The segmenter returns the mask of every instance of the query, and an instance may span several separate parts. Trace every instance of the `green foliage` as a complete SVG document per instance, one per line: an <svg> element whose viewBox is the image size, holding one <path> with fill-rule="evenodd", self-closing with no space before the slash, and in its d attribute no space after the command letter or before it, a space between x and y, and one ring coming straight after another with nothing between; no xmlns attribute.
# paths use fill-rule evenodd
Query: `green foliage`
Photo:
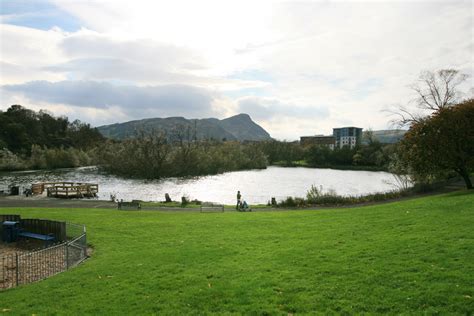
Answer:
<svg viewBox="0 0 474 316"><path fill-rule="evenodd" d="M252 143L203 141L189 140L178 141L172 143L168 141L166 135L157 133L139 135L138 137L120 142L109 141L103 149L101 157L104 169L112 173L130 177L154 179L165 177L198 176L198 175L215 174L230 171L249 169L261 169L266 168L267 162L266 157L256 144Z"/></svg>
<svg viewBox="0 0 474 316"><path fill-rule="evenodd" d="M94 161L92 153L83 151L84 150L73 148L42 148L36 145L33 145L31 151L31 156L29 162L29 168L36 169L44 169L67 168L91 165Z"/></svg>
<svg viewBox="0 0 474 316"><path fill-rule="evenodd" d="M6 148L16 154L29 155L31 154L32 145L38 145L42 147L53 148L67 148L72 147L86 149L93 147L102 142L104 139L97 129L93 128L88 124L83 123L77 120L70 123L67 117L55 117L48 113L42 110L37 112L25 108L19 105L13 105L6 111L0 111L0 145Z"/></svg>
<svg viewBox="0 0 474 316"><path fill-rule="evenodd" d="M319 189L314 185L312 185L310 189L309 189L307 193L306 198L309 204L316 204L316 202L323 194L323 189L321 185Z"/></svg>
<svg viewBox="0 0 474 316"><path fill-rule="evenodd" d="M336 148L333 150L325 146L318 146L314 145L307 148L305 150L304 156L309 165L315 167L331 167L344 168L344 166L349 169L362 169L385 170L387 169L390 161L389 156L393 152L395 145L383 145L379 142L374 140L364 144L359 145L351 149L347 146L340 148ZM361 166L361 168L357 168L357 166Z"/></svg>
<svg viewBox="0 0 474 316"><path fill-rule="evenodd" d="M259 142L256 145L265 155L269 164L283 166L295 166L302 165L316 167L332 167L354 169L361 169L386 170L389 163L389 157L393 150L394 145L383 145L374 138L371 133L366 133L366 144L362 144L352 149L348 147L336 148L333 150L326 146L317 146L315 145L304 148L297 142L275 141L277 140Z"/></svg>
<svg viewBox="0 0 474 316"><path fill-rule="evenodd" d="M27 165L27 163L18 156L13 153L7 149L5 148L0 148L0 170L8 170L6 171L20 170L25 169Z"/></svg>
<svg viewBox="0 0 474 316"><path fill-rule="evenodd" d="M288 197L284 200L279 202L277 206L284 207L306 207L320 205L328 206L357 204L375 202L389 200L411 195L415 192L415 189L409 188L402 188L388 192L371 194L360 196L340 196L333 190L329 190L324 193L322 186L319 188L313 185L307 192L306 199L294 197ZM416 191L423 190L422 188L417 187ZM425 187L424 189L431 190L432 188Z"/></svg>
<svg viewBox="0 0 474 316"><path fill-rule="evenodd" d="M449 172L455 172L461 176L464 180L467 188L473 188L469 175L474 169L474 99L471 99L454 106L441 108L430 116L419 120L412 125L410 129L405 135L400 145L400 157L408 168L414 178L420 182L431 182L436 179L441 178L445 178Z"/></svg>
<svg viewBox="0 0 474 316"><path fill-rule="evenodd" d="M72 167L87 165L97 162L96 157L97 146L103 143L104 139L98 131L90 126L77 120L69 124L67 117L55 117L44 111L35 112L18 105L13 105L5 112L0 111L0 156L0 170L18 170L31 168L38 169L46 169Z"/></svg>
<svg viewBox="0 0 474 316"><path fill-rule="evenodd" d="M181 199L181 207L185 207L190 203L189 199L190 201L189 197L185 196L182 196Z"/></svg>
<svg viewBox="0 0 474 316"><path fill-rule="evenodd" d="M255 144L265 155L267 159L269 164L276 164L284 166L293 166L294 162L304 159L304 153L303 149L298 142L292 142L272 140L270 141L263 141Z"/></svg>
<svg viewBox="0 0 474 316"><path fill-rule="evenodd" d="M421 314L470 315L474 309L474 274L474 218L472 211L474 193L463 192L358 208L307 211L201 214L197 212L151 212L147 211L119 212L98 209L22 208L0 209L2 214L20 214L26 218L46 218L86 224L88 241L93 247L92 257L77 267L48 279L1 293L0 310L23 315L142 315L165 314L183 315L206 314L266 315L311 314L390 314L417 315Z"/></svg>

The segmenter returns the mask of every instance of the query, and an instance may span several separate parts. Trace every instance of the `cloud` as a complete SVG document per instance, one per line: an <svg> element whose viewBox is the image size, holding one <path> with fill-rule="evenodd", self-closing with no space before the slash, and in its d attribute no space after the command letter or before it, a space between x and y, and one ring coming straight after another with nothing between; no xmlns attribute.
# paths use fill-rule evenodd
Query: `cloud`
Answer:
<svg viewBox="0 0 474 316"><path fill-rule="evenodd" d="M2 1L1 4L2 13L0 17L2 23L6 23L15 25L47 30L60 25L63 30L72 31L76 30L80 28L80 22L72 15L60 10L50 2L39 0L32 1L28 0L16 0L14 1Z"/></svg>
<svg viewBox="0 0 474 316"><path fill-rule="evenodd" d="M141 117L145 114L157 116L172 116L181 115L189 117L204 117L214 115L213 102L216 97L210 91L200 88L183 85L169 85L141 87L128 85L122 86L105 82L85 81L62 81L58 82L34 81L23 84L9 85L4 85L0 88L7 92L20 94L34 102L36 100L44 103L57 104L64 104L76 107L103 109L120 108L122 112L126 113L131 117Z"/></svg>
<svg viewBox="0 0 474 316"><path fill-rule="evenodd" d="M301 134L329 133L333 127L345 124L378 129L386 128L390 119L381 110L394 103L405 104L412 97L407 85L415 80L420 71L453 68L474 76L473 4L468 1L390 1L232 1L133 1L71 1L53 0L46 10L31 10L30 1L20 1L25 9L10 9L2 19L0 56L1 83L11 85L7 93L15 100L28 96L31 105L41 103L48 107L71 108L71 115L80 115L79 109L107 117L104 112L111 108L123 120L150 115L230 115L240 112L247 112L257 119L276 137L297 139ZM56 7L73 17L83 28L68 33L68 24L57 18L58 28L47 29L53 24L36 25L50 16L59 16L49 8ZM467 92L474 85L471 79L461 88ZM136 98L147 107L137 107L132 98ZM156 93L154 89L168 95L170 100ZM14 26L5 23L17 23L31 27ZM195 108L187 102L197 102ZM30 81L45 80L41 84Z"/></svg>
<svg viewBox="0 0 474 316"><path fill-rule="evenodd" d="M329 115L329 110L327 107L307 106L298 106L294 104L284 102L275 98L261 97L255 97L245 97L241 98L237 101L238 111L249 114L253 118L266 121L278 117L283 117L306 118L310 115L315 120L321 120L327 118Z"/></svg>
<svg viewBox="0 0 474 316"><path fill-rule="evenodd" d="M64 35L59 29L53 29L46 31L31 28L4 24L0 24L0 37L2 44L0 47L0 59L6 63L19 65L33 69L63 61L64 59L61 53L57 48ZM2 74L2 82L8 82L9 78Z"/></svg>
<svg viewBox="0 0 474 316"><path fill-rule="evenodd" d="M76 80L117 80L135 83L141 83L164 84L179 83L183 84L188 83L198 83L205 80L189 74L170 71L164 67L155 64L151 65L138 60L130 60L118 58L101 57L95 58L87 58L73 59L61 64L52 65L42 68L46 71L58 74L66 74L67 77Z"/></svg>

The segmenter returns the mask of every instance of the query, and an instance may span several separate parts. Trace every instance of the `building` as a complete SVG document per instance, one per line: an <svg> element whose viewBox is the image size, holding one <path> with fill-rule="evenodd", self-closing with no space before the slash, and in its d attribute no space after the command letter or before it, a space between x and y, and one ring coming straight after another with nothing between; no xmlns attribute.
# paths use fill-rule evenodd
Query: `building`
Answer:
<svg viewBox="0 0 474 316"><path fill-rule="evenodd" d="M332 136L326 136L318 135L316 136L304 136L300 137L300 142L301 146L305 147L312 146L325 146L331 148L329 149L334 149L335 145L335 138Z"/></svg>
<svg viewBox="0 0 474 316"><path fill-rule="evenodd" d="M362 128L352 127L344 127L340 128L333 128L333 136L335 139L335 148L341 148L345 146L350 146L348 147L353 148L357 145L361 143L362 137Z"/></svg>

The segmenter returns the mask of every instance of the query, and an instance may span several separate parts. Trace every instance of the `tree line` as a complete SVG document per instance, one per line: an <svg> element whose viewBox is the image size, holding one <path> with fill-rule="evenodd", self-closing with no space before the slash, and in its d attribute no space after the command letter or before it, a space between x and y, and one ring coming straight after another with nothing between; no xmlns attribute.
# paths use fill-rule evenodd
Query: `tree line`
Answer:
<svg viewBox="0 0 474 316"><path fill-rule="evenodd" d="M345 147L332 150L324 146L303 147L297 142L276 141L249 142L198 140L192 127L177 126L170 136L161 131L139 134L134 138L118 141L104 138L97 129L79 121L69 122L68 117L56 117L44 111L36 112L15 104L6 111L0 111L0 170L39 169L98 165L109 172L127 177L152 178L193 176L222 173L228 171L265 168L270 165L324 167L369 170L386 170L398 175L404 187L413 182L428 184L457 175L463 179L467 188L472 188L471 176L474 171L474 99L461 97L456 88L468 77L454 70L421 73L418 83L413 88L417 96L415 101L420 112L411 112L404 108L399 109L399 123L410 128L398 144L386 145L376 140L371 132L366 132L364 141L353 148Z"/></svg>
<svg viewBox="0 0 474 316"><path fill-rule="evenodd" d="M195 129L188 126L177 126L169 135L160 130L149 133L139 133L136 137L120 141L105 139L96 128L76 120L71 123L67 117L56 117L45 111L36 112L18 105L14 105L5 111L0 111L0 170L47 169L74 167L89 165L98 165L109 172L127 177L152 178L191 176L222 173L228 171L265 168L269 165L279 165L290 166L303 162L306 166L325 167L342 167L351 168L355 166L383 168L387 166L387 151L384 146L371 138L368 145L359 146L354 149L345 148L333 150L316 146L304 148L297 142L276 141L248 142L205 140L197 140Z"/></svg>
<svg viewBox="0 0 474 316"><path fill-rule="evenodd" d="M196 140L186 128L176 127L176 133L178 137L176 141L170 141L166 134L162 132L142 133L136 137L120 141L108 141L104 147L100 159L103 168L108 172L122 176L129 177L155 179L165 177L179 177L215 174L231 171L251 169L262 169L267 167L268 162L263 152L258 148L257 144L249 143L245 144L235 141L222 142L211 140Z"/></svg>
<svg viewBox="0 0 474 316"><path fill-rule="evenodd" d="M299 142L269 141L260 142L258 146L264 153L271 165L290 166L302 166L326 168L352 169L371 170L388 170L390 163L390 156L393 155L396 146L392 144L383 144L376 139L371 131L364 133L364 139L362 143L352 148L348 146L331 149L326 146L314 145L302 147Z"/></svg>
<svg viewBox="0 0 474 316"><path fill-rule="evenodd" d="M97 147L106 141L96 128L77 120L70 122L68 118L63 116L56 117L42 109L38 112L25 108L20 105L13 105L5 111L0 111L0 170L45 169L68 167L74 167L88 165L97 161Z"/></svg>

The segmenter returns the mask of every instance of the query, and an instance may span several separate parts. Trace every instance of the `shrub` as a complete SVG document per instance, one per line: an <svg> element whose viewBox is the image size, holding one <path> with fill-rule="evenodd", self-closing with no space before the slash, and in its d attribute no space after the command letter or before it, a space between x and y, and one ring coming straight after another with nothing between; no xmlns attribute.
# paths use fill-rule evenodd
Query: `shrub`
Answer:
<svg viewBox="0 0 474 316"><path fill-rule="evenodd" d="M331 206L332 205L343 205L363 203L376 202L402 197L418 192L418 189L413 188L402 190L397 190L381 193L377 193L360 196L343 196L337 195L335 191L331 189L324 193L321 185L319 189L315 186L313 184L306 194L306 199L294 197L288 197L284 200L279 202L276 206L283 207L299 207L315 205Z"/></svg>
<svg viewBox="0 0 474 316"><path fill-rule="evenodd" d="M289 207L293 207L297 206L297 205L294 199L292 198L294 197L287 197L286 200L280 202L279 205L280 206Z"/></svg>
<svg viewBox="0 0 474 316"><path fill-rule="evenodd" d="M6 148L2 148L4 149L0 149L0 170L19 170L26 169L27 165L25 161L18 156L13 153Z"/></svg>
<svg viewBox="0 0 474 316"><path fill-rule="evenodd" d="M182 196L181 199L181 207L184 207L189 204L189 199L190 201L189 197L185 196Z"/></svg>

